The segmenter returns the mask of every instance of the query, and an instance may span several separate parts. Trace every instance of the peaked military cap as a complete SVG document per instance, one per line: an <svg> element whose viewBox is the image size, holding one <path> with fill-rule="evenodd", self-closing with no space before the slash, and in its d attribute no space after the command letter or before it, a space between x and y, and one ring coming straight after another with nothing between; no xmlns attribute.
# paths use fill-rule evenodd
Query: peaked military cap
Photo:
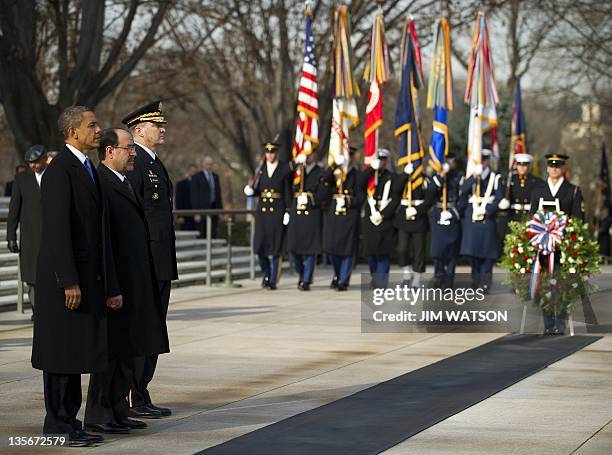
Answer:
<svg viewBox="0 0 612 455"><path fill-rule="evenodd" d="M32 162L38 160L42 156L48 152L45 146L40 144L35 144L29 148L26 152L23 159L27 162Z"/></svg>
<svg viewBox="0 0 612 455"><path fill-rule="evenodd" d="M268 142L263 145L267 152L277 152L279 147L281 145L275 142Z"/></svg>
<svg viewBox="0 0 612 455"><path fill-rule="evenodd" d="M161 100L158 100L140 108L125 117L121 122L129 128L137 124L147 122L162 124L167 123L162 108L162 104Z"/></svg>
<svg viewBox="0 0 612 455"><path fill-rule="evenodd" d="M518 163L531 163L533 160L533 156L527 153L519 153L514 156L514 160Z"/></svg>
<svg viewBox="0 0 612 455"><path fill-rule="evenodd" d="M565 164L565 161L569 159L569 156L562 154L557 153L553 153L551 154L546 154L545 157L547 160L547 164L550 166L560 166Z"/></svg>
<svg viewBox="0 0 612 455"><path fill-rule="evenodd" d="M384 148L379 148L377 152L377 158L380 159L385 159L390 157L390 152L388 149Z"/></svg>

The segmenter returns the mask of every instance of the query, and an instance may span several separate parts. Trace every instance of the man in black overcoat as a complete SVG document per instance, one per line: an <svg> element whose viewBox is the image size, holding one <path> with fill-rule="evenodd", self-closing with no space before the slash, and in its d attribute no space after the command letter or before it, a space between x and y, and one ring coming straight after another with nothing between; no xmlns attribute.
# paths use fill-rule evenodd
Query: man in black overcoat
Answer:
<svg viewBox="0 0 612 455"><path fill-rule="evenodd" d="M186 175L184 179L177 182L176 186L175 201L175 208L181 210L192 208L191 201L191 184L192 178L197 172L197 167L193 164L189 164ZM195 230L195 224L193 216L186 217L180 217L177 219L178 229L183 230Z"/></svg>
<svg viewBox="0 0 612 455"><path fill-rule="evenodd" d="M40 187L43 175L47 166L47 151L45 146L37 144L29 148L24 157L29 169L15 176L7 221L7 249L13 253L19 253L21 278L28 286L28 293L33 313L35 309L35 294L36 270L41 234L41 200ZM19 225L19 245L17 241L17 229Z"/></svg>
<svg viewBox="0 0 612 455"><path fill-rule="evenodd" d="M205 157L202 162L202 171L195 174L192 179L190 189L191 203L192 209L222 209L223 207L219 175L213 171L214 163L211 157ZM207 216L195 215L195 221L196 229L200 230L200 237L205 238L206 234ZM213 216L211 219L211 237L216 238L217 234L218 216Z"/></svg>
<svg viewBox="0 0 612 455"><path fill-rule="evenodd" d="M156 101L137 110L125 117L122 121L131 130L136 146L136 157L133 171L126 173L136 194L142 199L149 232L150 244L164 318L166 317L170 297L171 281L178 278L172 208L173 187L168 172L154 149L165 142L166 123L161 101ZM154 418L171 415L170 409L153 405L147 386L153 378L157 362L157 354L134 359L134 381L131 391L131 415L137 417Z"/></svg>
<svg viewBox="0 0 612 455"><path fill-rule="evenodd" d="M71 445L88 445L103 440L100 436L89 435L83 432L81 422L76 419L81 403L81 374L102 372L108 368L107 307L118 308L121 301L117 284L107 277L105 263L109 253L104 222L103 202L97 173L86 154L98 147L100 130L94 113L88 107L74 106L66 109L61 115L58 122L65 141L63 149L47 168L42 180L42 238L36 275L37 297L37 312L34 322L32 357L32 366L43 371L46 414L43 430L46 434L69 433Z"/></svg>
<svg viewBox="0 0 612 455"><path fill-rule="evenodd" d="M309 155L299 154L296 160L297 166L293 186L294 197L292 202L290 220L288 227L288 250L291 254L295 268L299 276L298 289L304 291L308 291L312 282L315 264L316 255L321 253L322 247L322 219L321 206L326 201L328 194L328 189L323 178L323 172L316 162L316 154L312 151Z"/></svg>
<svg viewBox="0 0 612 455"><path fill-rule="evenodd" d="M133 170L136 154L131 134L122 129L110 129L102 132L99 153L101 163L98 169L102 191L105 198L109 231L113 255L107 267L108 273L114 273L122 296L122 308L108 315L109 360L110 368L103 373L96 373L91 376L84 424L88 430L111 433L126 433L133 429L146 428L146 423L129 418L126 397L130 390L134 358L169 352L167 332L156 282L148 238L148 231L142 203L125 176L128 171Z"/></svg>
<svg viewBox="0 0 612 455"><path fill-rule="evenodd" d="M259 200L256 210L255 219L254 252L258 255L260 266L263 273L262 287L272 290L276 289L281 274L282 262L282 256L285 250L285 231L290 219L290 211L292 199L291 184L291 171L287 163L278 160L278 152L279 144L269 142L264 145L265 151L265 160L260 167L253 183L245 186L244 192L247 197L258 196ZM272 255L272 262L268 257Z"/></svg>

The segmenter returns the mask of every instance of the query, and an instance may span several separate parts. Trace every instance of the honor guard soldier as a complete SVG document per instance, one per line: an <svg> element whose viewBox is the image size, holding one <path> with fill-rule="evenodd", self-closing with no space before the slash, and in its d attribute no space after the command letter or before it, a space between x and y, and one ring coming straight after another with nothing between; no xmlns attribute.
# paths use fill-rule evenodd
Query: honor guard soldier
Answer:
<svg viewBox="0 0 612 455"><path fill-rule="evenodd" d="M524 153L514 155L514 160L516 168L516 173L512 175L510 180L506 185L505 192L505 196L500 202L499 206L500 210L509 210L509 221L523 221L530 216L531 206L531 197L535 189L543 185L543 180L530 173L530 165L533 160L532 154Z"/></svg>
<svg viewBox="0 0 612 455"><path fill-rule="evenodd" d="M489 292L491 284L493 266L498 257L497 232L496 218L500 201L503 195L503 189L500 183L501 177L490 169L490 158L491 152L486 149L482 149L482 163L475 166L474 173L464 181L461 192L461 198L460 211L465 213L465 217L460 254L471 258L471 264L472 286L483 288L485 293Z"/></svg>
<svg viewBox="0 0 612 455"><path fill-rule="evenodd" d="M324 251L328 256L334 268L334 275L330 287L339 291L347 291L353 267L353 260L357 250L359 234L360 212L364 202L365 194L360 185L359 174L355 161L355 147L350 147L347 171L345 176L340 168L344 163L344 157L340 156L333 165L326 173L326 183L331 194L329 203L323 217L324 223L323 233L324 237Z"/></svg>
<svg viewBox="0 0 612 455"><path fill-rule="evenodd" d="M327 188L323 179L323 170L316 164L316 153L312 152L308 155L302 153L297 156L297 167L295 173L293 188L294 196L291 207L290 222L288 226L288 250L291 254L294 265L299 276L298 289L304 291L310 290L314 270L316 255L322 252L322 221L321 204L325 201L327 194Z"/></svg>
<svg viewBox="0 0 612 455"><path fill-rule="evenodd" d="M175 235L172 212L173 204L173 186L166 168L155 151L156 147L165 143L166 122L161 101L155 101L131 113L122 120L133 136L136 152L133 171L126 174L136 194L142 199L150 238L150 245L164 319L166 317L170 298L171 281L178 279L175 244ZM171 415L171 409L156 406L152 402L147 388L154 375L158 355L150 355L136 360L134 366L134 383L131 393L132 408L131 415L136 417L153 418Z"/></svg>
<svg viewBox="0 0 612 455"><path fill-rule="evenodd" d="M365 250L372 279L371 286L377 288L383 288L387 285L390 266L390 256L393 252L395 232L393 224L393 217L399 201L393 193L397 190L393 186L393 175L386 168L390 154L389 150L382 148L377 151L377 159L373 160L370 166L362 175L362 186L367 187L371 177L374 177L375 185L373 189L368 191L365 207L365 215L362 223Z"/></svg>
<svg viewBox="0 0 612 455"><path fill-rule="evenodd" d="M429 227L428 212L434 201L434 194L428 190L428 180L424 173L415 168L413 163L407 163L403 169L403 173L395 176L397 193L395 197L400 199L392 224L397 228L398 240L397 244L398 252L398 265L403 269L404 285L415 287L420 287L422 275L425 271L425 251L427 231Z"/></svg>
<svg viewBox="0 0 612 455"><path fill-rule="evenodd" d="M547 170L548 178L545 184L535 189L532 194L530 204L530 214L532 215L539 211L560 211L569 216L584 220L584 206L582 194L580 188L568 182L563 176L565 164L569 157L566 155L554 153L545 155L547 162ZM564 334L567 314L560 314L555 317L543 312L545 329L545 334ZM555 260L559 261L559 255L555 255ZM545 267L544 263L540 257L541 264Z"/></svg>
<svg viewBox="0 0 612 455"><path fill-rule="evenodd" d="M256 210L255 221L254 250L258 256L261 269L264 275L262 283L262 287L275 291L281 273L282 263L282 256L285 246L285 228L289 222L292 199L291 188L291 171L287 163L278 161L278 143L269 142L264 145L265 151L265 158L257 171L253 183L244 187L244 192L247 197L258 196L259 200ZM272 263L268 257L272 255Z"/></svg>
<svg viewBox="0 0 612 455"><path fill-rule="evenodd" d="M434 263L434 274L433 287L453 288L456 263L459 255L461 243L461 214L458 210L461 186L463 182L463 178L457 168L456 157L452 154L448 154L445 159L441 173L433 176L431 180L430 190L434 195L434 205L431 215L430 223L431 229L430 253Z"/></svg>

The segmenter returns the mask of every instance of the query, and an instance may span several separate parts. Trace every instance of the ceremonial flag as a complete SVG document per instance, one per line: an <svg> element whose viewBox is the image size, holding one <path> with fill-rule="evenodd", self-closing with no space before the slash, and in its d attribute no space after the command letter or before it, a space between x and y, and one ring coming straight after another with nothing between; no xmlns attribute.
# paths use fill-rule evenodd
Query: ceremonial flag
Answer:
<svg viewBox="0 0 612 455"><path fill-rule="evenodd" d="M489 148L491 152L491 159L490 157L491 165L491 169L496 172L499 170L500 156L500 149L499 144L498 131L497 126L491 127L490 143Z"/></svg>
<svg viewBox="0 0 612 455"><path fill-rule="evenodd" d="M601 202L598 211L598 218L601 220L612 214L611 193L610 195L609 177L607 157L605 146L605 144L602 144L601 157L600 180L600 192Z"/></svg>
<svg viewBox="0 0 612 455"><path fill-rule="evenodd" d="M472 39L472 46L469 64L467 84L464 101L470 106L470 116L468 138L468 160L466 172L466 176L470 176L475 166L481 163L482 142L483 134L489 132L497 123L495 105L499 100L494 78L494 70L487 25L484 12L478 12L475 22Z"/></svg>
<svg viewBox="0 0 612 455"><path fill-rule="evenodd" d="M422 70L420 66L420 53L413 21L408 19L404 26L400 51L402 68L401 85L395 116L395 135L400 137L400 158L397 164L404 166L409 163L413 163L413 171L411 175L411 189L417 189L423 182L424 169L423 165L424 151L421 132L420 121L421 115L418 102L417 90L423 87Z"/></svg>
<svg viewBox="0 0 612 455"><path fill-rule="evenodd" d="M453 87L450 48L450 31L448 21L444 18L436 21L434 25L433 38L433 51L428 90L427 107L434 110L433 130L429 150L429 162L433 169L440 173L445 159L448 154L449 142L447 120L447 112L453 110Z"/></svg>
<svg viewBox="0 0 612 455"><path fill-rule="evenodd" d="M366 119L364 143L365 168L368 168L378 149L379 128L383 122L383 110L381 86L389 79L389 53L384 33L384 24L383 20L382 9L379 9L379 12L374 19L370 41L370 59L367 64L364 73L364 79L370 83L366 113ZM368 182L368 193L373 194L375 187L375 179L373 175Z"/></svg>
<svg viewBox="0 0 612 455"><path fill-rule="evenodd" d="M522 108L522 99L520 83L520 78L517 78L515 88L514 101L512 111L511 142L512 141L510 161L509 164L511 169L514 156L518 154L528 153L526 143L526 123Z"/></svg>
<svg viewBox="0 0 612 455"><path fill-rule="evenodd" d="M328 157L328 165L333 167L339 156L343 156L342 173L341 177L343 181L348 170L349 152L349 132L359 124L358 114L355 96L359 96L359 88L351 70L351 61L352 55L349 38L350 34L350 21L347 6L338 6L335 11L334 24L334 70L335 74L334 87L334 97L332 105L332 124L330 138L330 145Z"/></svg>
<svg viewBox="0 0 612 455"><path fill-rule="evenodd" d="M318 120L319 120L318 111L319 106L318 99L316 58L314 42L312 31L312 16L310 7L307 7L306 16L306 31L304 47L304 55L299 89L298 94L297 108L298 116L295 138L293 149L293 158L296 159L299 154L310 155L319 143ZM294 178L294 184L300 184L300 174L296 171Z"/></svg>

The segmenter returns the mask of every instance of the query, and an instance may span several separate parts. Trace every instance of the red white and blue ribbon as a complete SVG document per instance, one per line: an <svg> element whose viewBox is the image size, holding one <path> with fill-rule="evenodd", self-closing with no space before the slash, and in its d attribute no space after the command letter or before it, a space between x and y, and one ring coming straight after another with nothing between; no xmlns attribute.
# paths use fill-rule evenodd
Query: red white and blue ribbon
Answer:
<svg viewBox="0 0 612 455"><path fill-rule="evenodd" d="M530 242L536 249L530 282L529 291L531 299L535 298L541 273L540 255L548 256L548 272L551 277L554 270L554 254L556 246L562 243L565 232L567 217L564 215L558 215L553 212L543 212L539 211L534 214L533 219L529 222L528 233L530 237Z"/></svg>

